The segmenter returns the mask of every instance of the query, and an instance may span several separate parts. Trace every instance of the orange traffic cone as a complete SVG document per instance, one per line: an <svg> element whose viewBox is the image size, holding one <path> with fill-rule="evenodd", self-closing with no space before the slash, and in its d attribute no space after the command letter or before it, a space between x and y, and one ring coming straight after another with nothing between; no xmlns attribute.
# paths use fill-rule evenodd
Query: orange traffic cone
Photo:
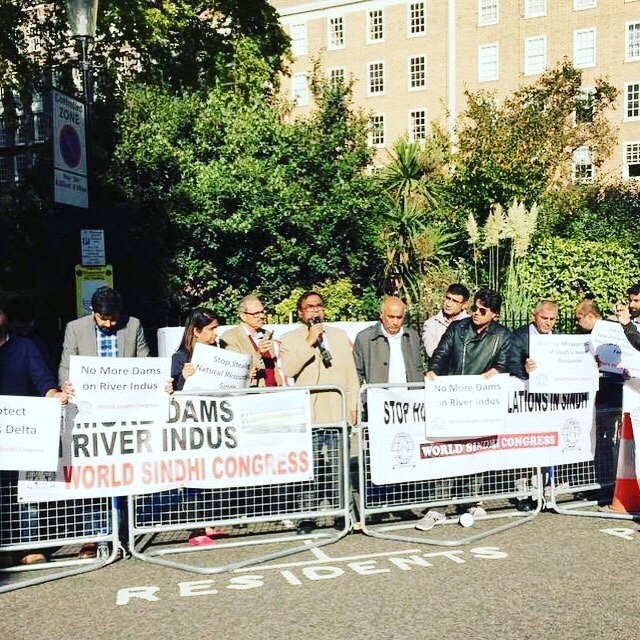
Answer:
<svg viewBox="0 0 640 640"><path fill-rule="evenodd" d="M640 512L640 483L636 475L635 446L631 418L629 413L624 413L622 423L619 444L617 471L614 493L610 509L621 513Z"/></svg>

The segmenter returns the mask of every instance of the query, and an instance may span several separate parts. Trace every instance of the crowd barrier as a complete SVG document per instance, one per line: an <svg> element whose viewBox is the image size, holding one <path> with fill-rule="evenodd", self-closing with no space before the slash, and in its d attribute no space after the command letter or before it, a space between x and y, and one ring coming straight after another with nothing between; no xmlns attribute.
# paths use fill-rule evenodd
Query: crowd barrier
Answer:
<svg viewBox="0 0 640 640"><path fill-rule="evenodd" d="M17 474L4 473L0 477L0 557L3 561L0 570L0 593L9 591L95 570L115 561L119 551L118 517L112 498L100 498L44 502L23 504L17 502ZM83 545L89 543L98 544L98 552L95 558L79 559L77 555ZM43 553L47 561L34 564L21 564L20 557L24 554ZM13 575L10 583L5 577L10 572L21 576Z"/></svg>
<svg viewBox="0 0 640 640"><path fill-rule="evenodd" d="M553 467L549 471L549 486L545 493L546 507L560 514L615 519L634 519L634 515L609 511L605 508L610 502L616 479L616 465L618 449L618 440L622 414L621 407L597 407L595 416L596 426L595 460Z"/></svg>
<svg viewBox="0 0 640 640"><path fill-rule="evenodd" d="M543 499L541 470L537 468L527 468L490 471L476 474L394 484L376 485L371 481L371 461L369 453L369 431L367 422L363 419L366 414L366 394L368 389L376 388L385 389L424 389L424 383L382 384L362 385L359 398L359 528L366 534L374 537L442 546L464 545L530 521L541 511ZM445 511L446 519L437 523L437 527L459 523L456 507L482 502L487 515L474 518L476 525L472 534L464 535L467 529L447 527L442 537L433 537L415 529L418 518L427 510L437 508L441 511ZM532 511L522 512L517 510L514 505L520 500L529 500L533 506ZM505 519L509 522L494 526L492 522ZM400 515L400 520L390 521L390 515Z"/></svg>
<svg viewBox="0 0 640 640"><path fill-rule="evenodd" d="M342 405L342 421L338 424L313 425L314 478L308 481L218 489L184 489L130 497L128 506L129 528L129 548L133 556L141 560L206 575L219 573L272 560L336 542L350 531L348 476L349 454L345 396L339 386L319 386L311 388L295 386L295 390L308 389L313 393L339 393ZM217 391L199 395L237 395L261 393L283 394L283 402L292 388L285 387ZM209 566L198 564L203 554L197 553L195 564L171 559L170 556L185 556L202 551L215 551L217 565ZM190 533L207 527L213 530L213 544L194 546L188 543ZM274 545L278 548L261 553L256 550Z"/></svg>

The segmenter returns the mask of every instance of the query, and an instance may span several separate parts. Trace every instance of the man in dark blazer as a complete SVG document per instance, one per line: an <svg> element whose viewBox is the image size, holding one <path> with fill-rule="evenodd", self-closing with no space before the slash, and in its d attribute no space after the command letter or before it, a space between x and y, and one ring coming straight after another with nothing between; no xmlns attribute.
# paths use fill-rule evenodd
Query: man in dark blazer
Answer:
<svg viewBox="0 0 640 640"><path fill-rule="evenodd" d="M558 307L556 303L550 300L540 300L532 312L531 323L518 328L512 333L509 357L509 374L524 380L528 380L530 372L536 368L536 363L529 357L530 345L530 335L535 334L551 334L558 318Z"/></svg>

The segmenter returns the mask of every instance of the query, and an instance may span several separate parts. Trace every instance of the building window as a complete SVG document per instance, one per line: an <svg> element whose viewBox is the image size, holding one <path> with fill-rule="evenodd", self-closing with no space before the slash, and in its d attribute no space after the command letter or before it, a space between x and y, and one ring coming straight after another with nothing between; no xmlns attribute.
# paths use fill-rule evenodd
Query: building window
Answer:
<svg viewBox="0 0 640 640"><path fill-rule="evenodd" d="M640 142L631 142L629 143L625 143L625 149L623 173L625 178L631 178L635 179L640 178Z"/></svg>
<svg viewBox="0 0 640 640"><path fill-rule="evenodd" d="M591 67L596 65L596 28L587 29L574 31L574 66L578 68Z"/></svg>
<svg viewBox="0 0 640 640"><path fill-rule="evenodd" d="M582 10L597 7L597 0L574 0L574 10L579 11L577 10Z"/></svg>
<svg viewBox="0 0 640 640"><path fill-rule="evenodd" d="M379 95L384 93L384 62L379 62L368 63L368 95Z"/></svg>
<svg viewBox="0 0 640 640"><path fill-rule="evenodd" d="M627 23L626 40L626 44L625 49L626 53L625 60L630 61L640 60L640 22Z"/></svg>
<svg viewBox="0 0 640 640"><path fill-rule="evenodd" d="M0 156L0 183L5 184L13 181L13 172L12 168L13 162L13 158L10 156Z"/></svg>
<svg viewBox="0 0 640 640"><path fill-rule="evenodd" d="M24 179L26 171L30 168L30 158L28 153L25 152L23 153L16 154L15 159L15 178L16 182L20 182Z"/></svg>
<svg viewBox="0 0 640 640"><path fill-rule="evenodd" d="M367 43L383 42L384 38L384 21L382 8L377 10L369 11L367 15Z"/></svg>
<svg viewBox="0 0 640 640"><path fill-rule="evenodd" d="M534 75L543 73L546 68L546 44L547 46L546 36L536 36L538 37L526 38L524 44L524 75Z"/></svg>
<svg viewBox="0 0 640 640"><path fill-rule="evenodd" d="M340 17L330 18L329 23L328 48L333 49L344 48L345 44L344 23L344 19L341 15Z"/></svg>
<svg viewBox="0 0 640 640"><path fill-rule="evenodd" d="M0 147L9 147L9 134L8 129L5 118L1 117L0 120Z"/></svg>
<svg viewBox="0 0 640 640"><path fill-rule="evenodd" d="M625 120L635 120L640 119L640 83L625 83L625 112L624 114Z"/></svg>
<svg viewBox="0 0 640 640"><path fill-rule="evenodd" d="M498 15L498 0L478 0L478 26L485 26L498 23L499 16Z"/></svg>
<svg viewBox="0 0 640 640"><path fill-rule="evenodd" d="M589 123L593 122L594 116L595 94L595 88L581 88L579 93L576 97L575 102L575 109L576 123Z"/></svg>
<svg viewBox="0 0 640 640"><path fill-rule="evenodd" d="M299 74L293 74L291 82L291 89L292 99L296 106L304 106L309 104L309 90L308 86L307 75L303 73Z"/></svg>
<svg viewBox="0 0 640 640"><path fill-rule="evenodd" d="M415 2L409 4L408 17L408 36L415 36L424 35L426 32L426 2Z"/></svg>
<svg viewBox="0 0 640 640"><path fill-rule="evenodd" d="M307 23L300 23L292 24L290 28L291 46L292 54L297 57L308 54L307 31Z"/></svg>
<svg viewBox="0 0 640 640"><path fill-rule="evenodd" d="M373 114L370 121L369 142L369 146L381 147L385 145L385 119L384 114Z"/></svg>
<svg viewBox="0 0 640 640"><path fill-rule="evenodd" d="M345 69L344 67L337 67L329 70L329 79L331 86L344 85L346 76Z"/></svg>
<svg viewBox="0 0 640 640"><path fill-rule="evenodd" d="M594 166L591 151L588 146L582 146L574 151L573 156L573 178L575 183L588 183L593 182L594 176Z"/></svg>
<svg viewBox="0 0 640 640"><path fill-rule="evenodd" d="M409 81L408 86L409 90L417 90L426 88L426 83L427 79L426 72L426 57L424 54L419 56L413 56L409 58Z"/></svg>
<svg viewBox="0 0 640 640"><path fill-rule="evenodd" d="M547 10L547 0L525 0L524 15L525 19L546 16Z"/></svg>
<svg viewBox="0 0 640 640"><path fill-rule="evenodd" d="M498 43L493 43L488 45L482 45L478 47L478 81L480 82L497 80L499 77L499 47Z"/></svg>
<svg viewBox="0 0 640 640"><path fill-rule="evenodd" d="M409 112L409 124L408 128L410 141L423 140L426 138L427 132L427 121L426 110L421 109L419 110L413 110Z"/></svg>

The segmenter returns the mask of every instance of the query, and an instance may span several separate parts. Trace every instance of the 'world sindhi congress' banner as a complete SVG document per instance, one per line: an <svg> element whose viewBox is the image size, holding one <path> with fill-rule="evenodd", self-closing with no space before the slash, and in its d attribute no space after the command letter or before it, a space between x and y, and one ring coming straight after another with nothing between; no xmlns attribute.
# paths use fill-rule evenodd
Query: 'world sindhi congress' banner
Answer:
<svg viewBox="0 0 640 640"><path fill-rule="evenodd" d="M168 423L138 422L79 422L69 415L61 440L61 454L57 474L22 473L18 488L20 501L31 502L77 498L143 494L181 487L212 488L250 486L310 480L313 474L311 421L308 391L292 390L285 393L219 397L178 394L170 399Z"/></svg>
<svg viewBox="0 0 640 640"><path fill-rule="evenodd" d="M372 388L367 391L372 481L377 484L417 481L464 475L492 470L546 466L579 462L593 459L595 446L593 393L529 393L522 381L512 377L510 381L505 428L501 434L470 439L433 440L426 437L424 393L421 389L398 391ZM481 384L487 381L481 376L468 376L470 382L475 379ZM442 383L447 378L438 378Z"/></svg>

